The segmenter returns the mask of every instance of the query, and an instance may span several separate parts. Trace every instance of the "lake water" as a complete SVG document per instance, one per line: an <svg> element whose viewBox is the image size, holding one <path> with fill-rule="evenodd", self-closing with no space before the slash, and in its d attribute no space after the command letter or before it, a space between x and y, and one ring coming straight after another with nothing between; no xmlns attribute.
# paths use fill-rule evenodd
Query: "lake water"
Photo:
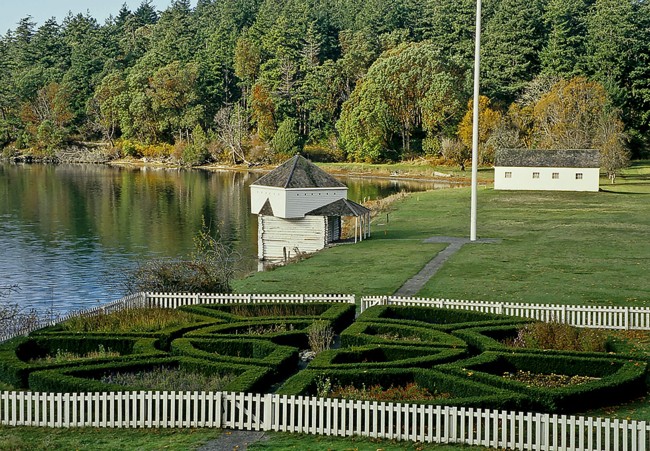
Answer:
<svg viewBox="0 0 650 451"><path fill-rule="evenodd" d="M242 274L257 270L257 216L250 214L249 185L263 174L255 172L185 170L141 168L123 168L100 165L17 165L0 163L0 287L14 285L20 288L8 298L27 308L50 309L59 313L89 307L116 299L123 295L122 276L146 258L187 256L193 249L193 238L200 229L203 220L242 255ZM400 191L416 191L439 188L439 184L381 179L340 178L349 188L349 198L356 201L381 198Z"/></svg>

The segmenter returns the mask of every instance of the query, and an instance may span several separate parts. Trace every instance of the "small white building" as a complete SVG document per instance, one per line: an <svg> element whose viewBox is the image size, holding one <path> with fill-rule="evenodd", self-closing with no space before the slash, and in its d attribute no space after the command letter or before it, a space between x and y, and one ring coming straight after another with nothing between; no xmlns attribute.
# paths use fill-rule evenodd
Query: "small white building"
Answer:
<svg viewBox="0 0 650 451"><path fill-rule="evenodd" d="M501 149L496 151L494 173L494 190L535 190L558 191L598 191L600 171L599 156L598 150L541 150L519 149Z"/></svg>
<svg viewBox="0 0 650 451"><path fill-rule="evenodd" d="M300 155L296 155L262 177L251 185L251 212L258 215L258 256L260 260L275 261L283 261L302 253L313 253L341 239L342 217L353 217L355 222L354 229L354 241L366 239L370 232L370 210L347 199L347 186Z"/></svg>

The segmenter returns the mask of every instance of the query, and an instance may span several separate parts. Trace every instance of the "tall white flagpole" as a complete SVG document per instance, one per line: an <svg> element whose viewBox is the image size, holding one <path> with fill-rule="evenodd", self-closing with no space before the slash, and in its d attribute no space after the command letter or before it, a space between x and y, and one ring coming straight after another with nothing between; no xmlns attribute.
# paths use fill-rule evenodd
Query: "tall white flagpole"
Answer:
<svg viewBox="0 0 650 451"><path fill-rule="evenodd" d="M479 124L479 99L480 91L479 87L480 67L480 46L481 24L481 0L477 0L476 19L475 50L474 75L473 112L473 128L472 151L472 170L471 193L471 208L470 241L476 241L477 237L476 227L477 221L477 187L478 165Z"/></svg>

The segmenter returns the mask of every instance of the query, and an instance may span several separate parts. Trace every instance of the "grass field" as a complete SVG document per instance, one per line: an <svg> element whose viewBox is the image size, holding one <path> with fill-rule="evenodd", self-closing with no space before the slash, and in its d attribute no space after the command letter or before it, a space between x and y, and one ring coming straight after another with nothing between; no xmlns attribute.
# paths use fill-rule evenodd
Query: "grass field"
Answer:
<svg viewBox="0 0 650 451"><path fill-rule="evenodd" d="M204 429L107 429L85 428L60 429L19 427L13 428L0 426L0 451L39 451L62 450L95 451L183 451L200 448L205 443L218 437L223 431ZM359 437L343 438L315 436L300 434L269 433L269 439L245 448L251 451L279 451L284 450L307 451L323 451L327 450L338 451L475 451L487 450L487 448L456 445L436 445L363 438Z"/></svg>
<svg viewBox="0 0 650 451"><path fill-rule="evenodd" d="M572 303L606 305L650 306L650 279L647 275L650 257L650 161L636 163L611 185L603 178L601 191L596 193L495 191L491 188L480 188L478 195L478 237L501 239L501 244L468 244L451 258L418 295L427 297L541 303ZM241 292L290 293L351 293L365 295L391 294L439 252L442 245L421 243L423 239L432 236L468 237L470 189L458 188L413 194L395 204L388 216L380 215L372 222L372 239L356 245L339 246L325 250L301 262L264 273L257 273L235 283L235 290Z"/></svg>
<svg viewBox="0 0 650 451"><path fill-rule="evenodd" d="M646 275L650 264L650 161L637 162L611 185L604 178L599 193L497 192L488 187L479 189L478 232L480 237L501 239L501 244L469 244L453 256L418 295L425 296L469 299L556 303L576 303L650 306L650 278ZM333 247L303 261L268 272L255 274L234 284L236 291L272 293L353 293L359 295L391 294L440 251L445 245L421 243L424 238L438 235L464 237L469 235L469 189L460 188L413 194L394 205L392 211L378 216L373 222L371 239L358 244ZM195 449L221 432L212 430L124 430L20 428L0 427L0 450L76 449L81 450L176 450ZM341 439L304 435L272 434L270 440L253 445L250 450L417 450L430 451L479 450L484 448L445 445L425 445L354 438ZM650 395L622 406L586 413L621 418L650 419Z"/></svg>

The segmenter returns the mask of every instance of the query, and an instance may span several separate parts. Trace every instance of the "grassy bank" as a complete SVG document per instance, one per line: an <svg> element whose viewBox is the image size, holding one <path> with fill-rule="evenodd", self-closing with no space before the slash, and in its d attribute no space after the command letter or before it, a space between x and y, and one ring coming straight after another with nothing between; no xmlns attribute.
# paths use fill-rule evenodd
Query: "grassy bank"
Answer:
<svg viewBox="0 0 650 451"><path fill-rule="evenodd" d="M650 161L636 163L611 185L604 178L599 193L494 191L491 187L478 189L478 237L501 239L501 244L468 244L455 254L421 291L419 296L540 303L577 303L650 306L650 279L645 276L650 261L650 216L648 206L650 199ZM375 218L372 227L372 239L356 245L338 246L321 252L301 262L264 273L257 273L234 284L238 292L294 293L335 292L375 295L392 293L440 251L443 245L423 244L422 239L437 235L463 237L469 236L469 189L459 188L413 194L393 205L393 211Z"/></svg>
<svg viewBox="0 0 650 451"><path fill-rule="evenodd" d="M347 175L381 177L394 177L447 180L453 182L466 183L470 181L471 175L471 167L462 172L459 166L444 166L440 165L434 166L430 165L425 159L421 161L401 162L397 163L385 164L343 163L317 163L320 167L331 173L342 173ZM494 169L487 167L482 167L478 169L478 179L481 183L493 181Z"/></svg>

